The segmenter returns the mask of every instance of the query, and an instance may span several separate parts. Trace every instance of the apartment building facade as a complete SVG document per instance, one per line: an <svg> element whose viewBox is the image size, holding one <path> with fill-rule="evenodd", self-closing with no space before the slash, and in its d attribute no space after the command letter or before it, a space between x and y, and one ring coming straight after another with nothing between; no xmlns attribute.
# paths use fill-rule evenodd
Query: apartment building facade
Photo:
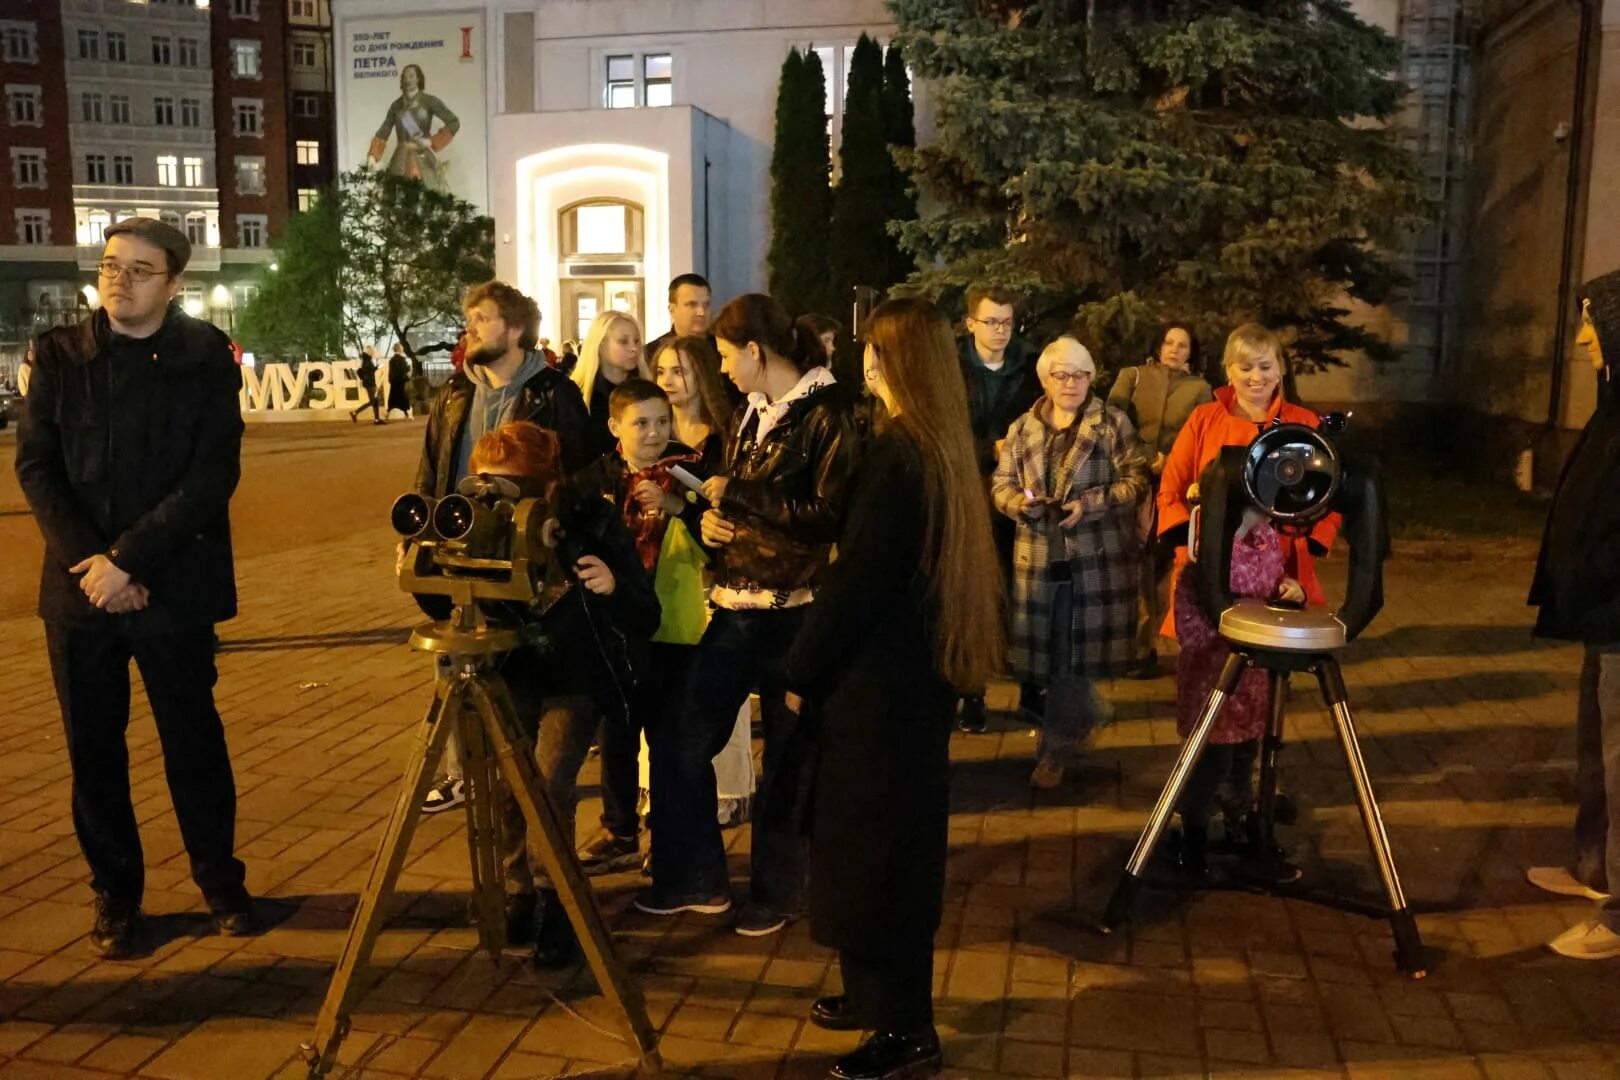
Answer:
<svg viewBox="0 0 1620 1080"><path fill-rule="evenodd" d="M78 319L96 304L94 269L107 225L134 214L159 217L185 232L195 247L183 295L187 310L229 328L274 254L270 245L292 213L332 179L330 18L324 0L16 0L0 23L0 85L6 88L7 175L0 187L0 352L20 350L22 341L50 324Z"/></svg>

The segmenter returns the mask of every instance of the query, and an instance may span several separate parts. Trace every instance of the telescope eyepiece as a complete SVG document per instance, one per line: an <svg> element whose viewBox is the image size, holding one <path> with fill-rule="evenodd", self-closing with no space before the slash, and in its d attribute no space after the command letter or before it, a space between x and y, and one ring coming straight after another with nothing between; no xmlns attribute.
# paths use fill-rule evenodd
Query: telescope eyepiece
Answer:
<svg viewBox="0 0 1620 1080"><path fill-rule="evenodd" d="M431 499L418 493L410 492L397 498L390 512L390 523L397 534L406 539L414 539L422 536L431 529L434 518L434 505Z"/></svg>

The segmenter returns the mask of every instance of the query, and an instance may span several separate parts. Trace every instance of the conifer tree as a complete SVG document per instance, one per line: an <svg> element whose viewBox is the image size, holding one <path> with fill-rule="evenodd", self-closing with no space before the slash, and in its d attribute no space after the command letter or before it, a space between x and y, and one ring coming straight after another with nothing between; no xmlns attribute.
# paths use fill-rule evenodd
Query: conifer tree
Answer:
<svg viewBox="0 0 1620 1080"><path fill-rule="evenodd" d="M847 310L856 286L887 287L891 259L892 242L886 231L892 197L892 160L888 151L882 52L875 40L863 33L853 51L845 97L840 145L840 175L833 193L832 251L832 277L840 310Z"/></svg>
<svg viewBox="0 0 1620 1080"><path fill-rule="evenodd" d="M905 151L915 147L916 137L910 79L901 50L891 45L884 55L883 87L886 139L890 149L888 176L889 193L886 203L888 255L884 286L906 280L916 268L916 260L899 246L897 226L917 217L916 201L910 190L911 181L895 158L895 150Z"/></svg>
<svg viewBox="0 0 1620 1080"><path fill-rule="evenodd" d="M1187 320L1212 342L1245 319L1258 319L1290 336L1294 358L1307 368L1342 362L1341 353L1361 349L1376 358L1393 358L1390 346L1349 320L1347 299L1379 305L1400 280L1389 257L1427 212L1415 159L1399 146L1390 127L1404 92L1395 77L1401 46L1390 35L1361 21L1342 0L890 0L906 59L932 92L937 141L902 156L930 211L903 230L902 244L929 267L913 279L929 293L949 300L973 280L989 280L1016 288L1029 297L1028 314L1046 334L1073 327L1108 364L1134 363L1153 327L1166 318Z"/></svg>
<svg viewBox="0 0 1620 1080"><path fill-rule="evenodd" d="M830 154L825 114L825 81L819 57L812 51L802 54L794 47L783 63L777 99L775 137L771 167L772 185L772 237L767 259L769 292L794 314L823 309L829 298L829 248L831 215Z"/></svg>

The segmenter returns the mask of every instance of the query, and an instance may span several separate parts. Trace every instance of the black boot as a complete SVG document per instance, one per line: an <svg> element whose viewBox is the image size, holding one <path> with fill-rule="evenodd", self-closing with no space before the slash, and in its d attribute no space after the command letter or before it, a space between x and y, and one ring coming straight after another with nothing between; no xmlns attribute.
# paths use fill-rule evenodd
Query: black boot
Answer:
<svg viewBox="0 0 1620 1080"><path fill-rule="evenodd" d="M536 922L537 894L533 892L508 894L505 899L505 926L507 946L520 947L532 943L536 936Z"/></svg>
<svg viewBox="0 0 1620 1080"><path fill-rule="evenodd" d="M141 950L140 941L141 913L139 906L118 903L98 894L94 901L95 921L88 938L92 951L101 958L112 960L124 959L139 955Z"/></svg>
<svg viewBox="0 0 1620 1080"><path fill-rule="evenodd" d="M535 967L545 970L559 970L567 968L578 962L582 954L575 931L555 892L546 892L541 905L540 923L536 937L533 958Z"/></svg>
<svg viewBox="0 0 1620 1080"><path fill-rule="evenodd" d="M810 1010L810 1020L817 1026L827 1030L840 1031L860 1030L862 1025L851 1009L847 996L843 995L819 997L813 1004Z"/></svg>
<svg viewBox="0 0 1620 1080"><path fill-rule="evenodd" d="M983 697L963 697L957 724L959 730L972 734L983 734L987 728L985 704Z"/></svg>
<svg viewBox="0 0 1620 1080"><path fill-rule="evenodd" d="M1203 878L1208 876L1207 854L1208 848L1208 836L1207 825L1189 825L1184 822L1182 828L1182 839L1179 858L1181 870L1185 876L1193 878Z"/></svg>
<svg viewBox="0 0 1620 1080"><path fill-rule="evenodd" d="M1046 694L1045 688L1033 683L1022 683L1020 687L1019 710L1022 717L1030 726L1038 728L1043 725Z"/></svg>
<svg viewBox="0 0 1620 1080"><path fill-rule="evenodd" d="M943 1067L939 1041L934 1029L930 1027L921 1031L906 1033L878 1031L873 1034L854 1051L838 1059L830 1075L837 1080L920 1080L937 1075Z"/></svg>

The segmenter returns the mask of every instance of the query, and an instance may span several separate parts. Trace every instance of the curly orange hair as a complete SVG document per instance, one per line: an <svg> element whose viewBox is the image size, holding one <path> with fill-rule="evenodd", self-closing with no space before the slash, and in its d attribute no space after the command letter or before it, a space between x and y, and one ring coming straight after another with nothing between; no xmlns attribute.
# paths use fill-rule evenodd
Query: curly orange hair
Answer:
<svg viewBox="0 0 1620 1080"><path fill-rule="evenodd" d="M563 479L560 441L555 433L532 422L509 422L483 435L474 446L469 463L470 472L519 476L534 483L539 490L548 492Z"/></svg>

